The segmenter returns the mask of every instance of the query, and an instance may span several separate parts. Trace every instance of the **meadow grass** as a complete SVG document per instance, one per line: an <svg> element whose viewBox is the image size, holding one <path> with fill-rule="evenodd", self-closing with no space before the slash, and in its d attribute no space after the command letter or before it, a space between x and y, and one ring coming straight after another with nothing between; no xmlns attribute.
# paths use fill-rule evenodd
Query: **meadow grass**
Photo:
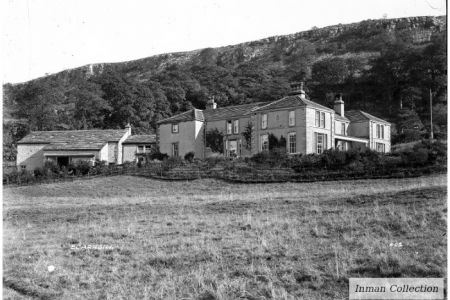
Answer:
<svg viewBox="0 0 450 300"><path fill-rule="evenodd" d="M168 182L128 176L105 177L87 181L32 186L4 189L4 298L15 299L41 298L46 299L330 299L347 299L349 277L444 277L446 273L446 175L425 177L404 179L268 184L232 184L210 179L182 182ZM78 249L84 245L103 245L111 249ZM48 266L54 266L56 271L48 272Z"/></svg>

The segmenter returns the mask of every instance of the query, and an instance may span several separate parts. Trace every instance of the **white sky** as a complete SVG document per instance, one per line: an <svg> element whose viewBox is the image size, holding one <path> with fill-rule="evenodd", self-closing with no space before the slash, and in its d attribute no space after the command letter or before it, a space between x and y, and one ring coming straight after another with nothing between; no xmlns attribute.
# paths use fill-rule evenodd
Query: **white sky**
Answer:
<svg viewBox="0 0 450 300"><path fill-rule="evenodd" d="M385 13L388 18L430 15L444 15L446 11L445 0L314 0L309 1L293 0L260 1L246 0L170 0L148 1L130 0L123 1L105 0L2 0L2 57L3 83L10 82L14 83L28 80L51 73L92 63L117 62L147 57L155 54L229 45L276 35L288 34L310 29L314 26L321 27L340 23L344 24L369 19L381 19Z"/></svg>

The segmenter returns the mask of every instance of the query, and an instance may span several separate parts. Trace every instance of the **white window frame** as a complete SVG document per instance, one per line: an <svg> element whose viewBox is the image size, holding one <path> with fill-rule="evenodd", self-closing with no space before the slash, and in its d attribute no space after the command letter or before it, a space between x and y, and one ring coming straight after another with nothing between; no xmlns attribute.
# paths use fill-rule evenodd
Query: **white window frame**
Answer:
<svg viewBox="0 0 450 300"><path fill-rule="evenodd" d="M376 124L376 137L379 139L384 139L384 125L378 124Z"/></svg>
<svg viewBox="0 0 450 300"><path fill-rule="evenodd" d="M314 134L315 136L315 153L320 154L327 150L327 135L328 134L315 132ZM321 141L319 144L319 136Z"/></svg>
<svg viewBox="0 0 450 300"><path fill-rule="evenodd" d="M233 123L233 132L234 134L238 134L239 132L239 120L234 120Z"/></svg>
<svg viewBox="0 0 450 300"><path fill-rule="evenodd" d="M178 123L176 124L172 124L172 133L179 133L179 125Z"/></svg>
<svg viewBox="0 0 450 300"><path fill-rule="evenodd" d="M386 149L386 147L384 143L376 143L376 151L378 152L385 153Z"/></svg>
<svg viewBox="0 0 450 300"><path fill-rule="evenodd" d="M325 112L324 112L317 110L315 112L315 126L321 128L326 128L326 120L325 122L326 117Z"/></svg>
<svg viewBox="0 0 450 300"><path fill-rule="evenodd" d="M172 144L172 156L174 157L178 157L179 155L179 143L177 142L173 143Z"/></svg>
<svg viewBox="0 0 450 300"><path fill-rule="evenodd" d="M289 126L295 126L295 110L291 110L293 111L289 111Z"/></svg>
<svg viewBox="0 0 450 300"><path fill-rule="evenodd" d="M297 147L296 132L291 132L289 133L288 134L288 153L293 154L297 153Z"/></svg>
<svg viewBox="0 0 450 300"><path fill-rule="evenodd" d="M145 153L145 146L142 145L138 145L137 148L137 153Z"/></svg>
<svg viewBox="0 0 450 300"><path fill-rule="evenodd" d="M346 126L345 122L342 122L341 125L341 133L342 135L346 135Z"/></svg>
<svg viewBox="0 0 450 300"><path fill-rule="evenodd" d="M261 152L264 151L268 151L269 149L269 145L268 134L264 134L260 136L260 148Z"/></svg>
<svg viewBox="0 0 450 300"><path fill-rule="evenodd" d="M267 129L268 122L268 118L267 114L262 114L261 123L261 129Z"/></svg>
<svg viewBox="0 0 450 300"><path fill-rule="evenodd" d="M227 134L232 134L233 126L232 127L232 122L231 120L227 120L226 123L226 130Z"/></svg>

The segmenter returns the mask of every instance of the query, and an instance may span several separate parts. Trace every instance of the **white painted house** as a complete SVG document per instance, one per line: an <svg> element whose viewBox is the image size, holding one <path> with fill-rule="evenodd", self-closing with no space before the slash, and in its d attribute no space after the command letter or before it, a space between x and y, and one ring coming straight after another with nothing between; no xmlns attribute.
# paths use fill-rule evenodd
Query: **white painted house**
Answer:
<svg viewBox="0 0 450 300"><path fill-rule="evenodd" d="M356 148L368 148L382 152L390 152L390 123L361 111L345 111L343 98L337 98L333 109L326 107L308 99L301 86L294 86L294 90L287 97L268 103L256 103L218 108L214 100L210 100L205 110L193 109L188 111L160 121L157 133L159 141L160 151L171 156L183 156L189 152L194 152L197 158L204 158L215 154L206 146L205 136L211 130L219 130L223 135L224 148L223 152L225 156L250 156L269 149L269 134L275 135L278 139L284 138L286 142L286 151L290 154L300 154L321 153L325 150L334 148L345 150ZM251 138L245 138L245 132L251 132Z"/></svg>

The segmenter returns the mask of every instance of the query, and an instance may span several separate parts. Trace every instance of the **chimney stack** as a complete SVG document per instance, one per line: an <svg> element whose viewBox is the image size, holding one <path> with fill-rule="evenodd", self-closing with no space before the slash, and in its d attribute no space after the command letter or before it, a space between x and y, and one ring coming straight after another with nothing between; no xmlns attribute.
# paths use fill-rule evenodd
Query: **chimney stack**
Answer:
<svg viewBox="0 0 450 300"><path fill-rule="evenodd" d="M127 128L127 130L130 134L131 136L131 126L129 122L128 122L125 127L126 130Z"/></svg>
<svg viewBox="0 0 450 300"><path fill-rule="evenodd" d="M291 93L290 91L289 95L297 95L302 99L306 99L306 95L304 89L303 91L303 87L304 83L302 82L293 82L295 83L291 83Z"/></svg>
<svg viewBox="0 0 450 300"><path fill-rule="evenodd" d="M334 111L341 116L344 117L344 101L342 99L342 95L341 93L336 96L334 104Z"/></svg>
<svg viewBox="0 0 450 300"><path fill-rule="evenodd" d="M214 98L215 97L211 97L207 102L206 107L206 109L216 109L217 107L217 103L215 103Z"/></svg>

